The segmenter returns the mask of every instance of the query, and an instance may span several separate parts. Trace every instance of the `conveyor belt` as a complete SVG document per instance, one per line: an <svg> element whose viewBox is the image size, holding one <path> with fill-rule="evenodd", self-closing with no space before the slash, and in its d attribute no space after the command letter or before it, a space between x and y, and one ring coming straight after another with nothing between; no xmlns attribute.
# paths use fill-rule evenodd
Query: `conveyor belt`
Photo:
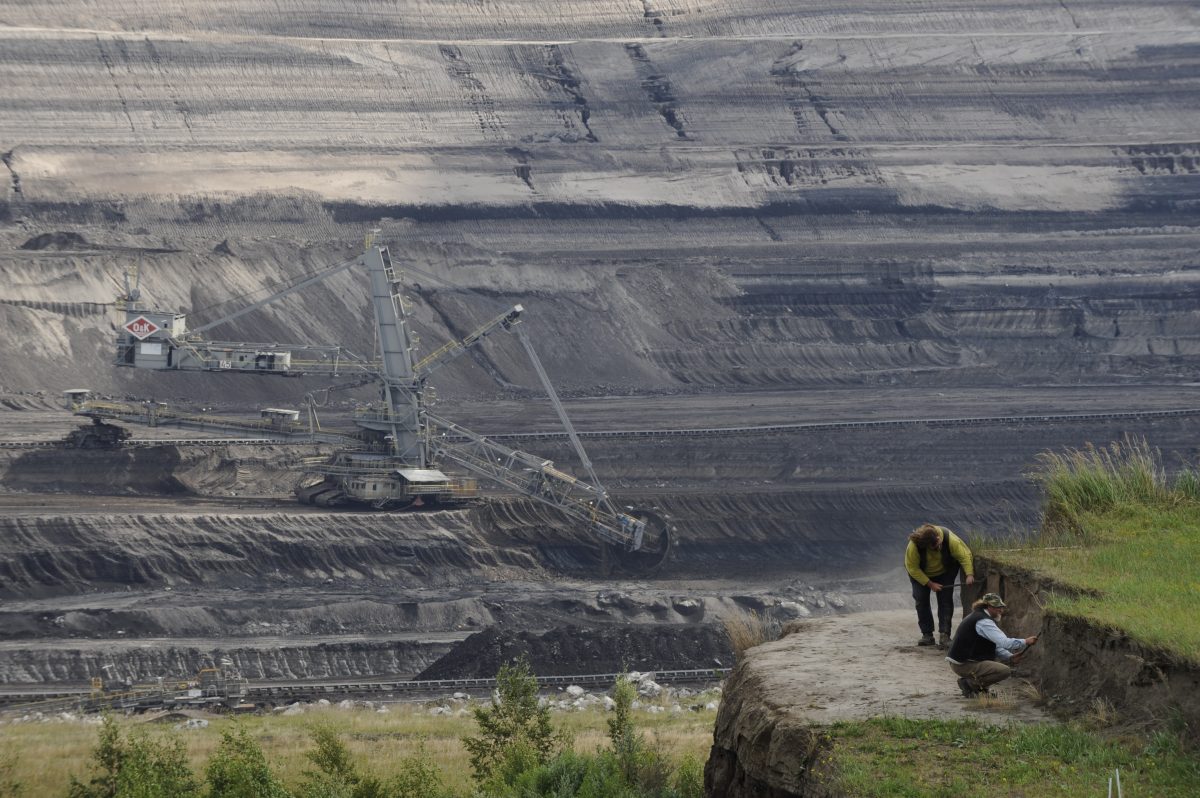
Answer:
<svg viewBox="0 0 1200 798"><path fill-rule="evenodd" d="M272 703L314 700L340 695L384 696L401 694L410 697L437 695L449 692L490 691L498 685L496 678L474 678L431 680L400 680L382 678L378 680L338 681L265 681L249 683L243 700L247 703ZM177 690L160 690L155 686L133 687L125 693L93 698L88 688L0 689L0 704L13 711L50 713L71 710L94 711L113 708L146 709L188 704L190 700ZM654 681L661 683L711 683L719 681L729 673L729 668L652 670ZM600 674L537 676L538 685L543 689L573 685L584 687L609 687L623 674Z"/></svg>
<svg viewBox="0 0 1200 798"><path fill-rule="evenodd" d="M833 422L800 423L723 427L577 431L580 438L626 438L693 437L823 432L842 430L914 427L962 427L1025 424L1033 425L1187 417L1200 415L1200 408L1185 409L1066 414L1049 414L952 418L928 418ZM134 447L213 445L313 445L311 440L293 441L268 438L206 438L202 439L156 440L127 440L121 444L121 448ZM489 434L485 436L488 440L557 439L568 437L565 431L531 432ZM64 443L56 441L0 441L0 448L15 449L66 448Z"/></svg>

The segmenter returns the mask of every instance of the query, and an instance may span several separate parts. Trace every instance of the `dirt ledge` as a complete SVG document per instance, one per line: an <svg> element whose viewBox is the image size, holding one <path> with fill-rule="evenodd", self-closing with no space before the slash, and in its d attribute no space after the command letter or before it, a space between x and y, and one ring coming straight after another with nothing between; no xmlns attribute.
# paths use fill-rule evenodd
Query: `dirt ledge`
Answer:
<svg viewBox="0 0 1200 798"><path fill-rule="evenodd" d="M1016 637L1042 632L1042 640L1010 680L999 686L1007 709L990 712L959 695L942 650L915 647L916 623L911 609L859 613L802 622L781 639L749 649L728 679L714 729L714 742L704 776L708 798L825 798L833 795L826 757L830 748L821 728L836 721L891 715L948 719L968 717L990 724L1045 722L1051 718L1021 689L1025 681L1038 688L1056 714L1068 716L1092 712L1098 698L1108 703L1122 724L1147 729L1174 726L1175 716L1183 720L1193 743L1200 734L1200 668L1139 644L1117 630L1098 628L1080 619L1043 611L1050 593L1072 589L1021 569L976 557L977 584L964 598L968 604L984 591L1000 592L1011 608L1004 629Z"/></svg>
<svg viewBox="0 0 1200 798"><path fill-rule="evenodd" d="M1042 631L1041 644L1034 648L1023 667L1058 715L1073 716L1095 711L1098 704L1114 710L1119 722L1155 729L1183 722L1185 735L1193 742L1200 741L1200 666L1171 653L1138 643L1120 629L1100 627L1084 619L1042 610L1050 592L1069 593L1077 590L1021 569L983 557L976 557L976 572L982 576L971 596L963 596L968 603L985 590L1001 593L1010 607L1005 630L1017 637Z"/></svg>
<svg viewBox="0 0 1200 798"><path fill-rule="evenodd" d="M831 798L836 794L827 790L820 777L822 754L829 750L828 739L805 719L762 700L764 684L753 667L738 667L727 682L718 714L714 735L715 742L705 767L705 795L715 798Z"/></svg>
<svg viewBox="0 0 1200 798"><path fill-rule="evenodd" d="M895 715L916 718L973 718L985 723L1042 722L1047 716L1023 696L1016 682L1009 689L1002 709L993 710L962 698L941 649L916 647L918 632L915 614L910 608L833 616L789 625L789 633L782 638L747 650L726 683L714 730L714 742L706 769L706 794L713 798L821 798L834 795L825 759L829 744L822 728L837 721Z"/></svg>

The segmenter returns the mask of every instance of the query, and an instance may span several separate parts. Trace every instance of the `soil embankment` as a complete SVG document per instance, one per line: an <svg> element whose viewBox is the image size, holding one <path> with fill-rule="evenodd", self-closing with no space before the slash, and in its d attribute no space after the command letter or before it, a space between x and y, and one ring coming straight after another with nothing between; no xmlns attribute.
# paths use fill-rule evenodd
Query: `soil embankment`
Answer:
<svg viewBox="0 0 1200 798"><path fill-rule="evenodd" d="M733 659L728 639L721 627L711 624L642 626L628 625L609 630L574 627L562 627L541 634L492 628L473 635L421 673L418 679L492 678L503 665L523 659L529 662L532 672L542 676L663 670L715 670L731 666ZM662 614L667 608L664 602L657 608Z"/></svg>
<svg viewBox="0 0 1200 798"><path fill-rule="evenodd" d="M1052 708L1067 714L1100 711L1122 722L1153 728L1172 726L1200 741L1200 666L1175 654L1139 643L1118 629L1107 628L1081 618L1062 615L1043 609L1049 592L1071 592L1071 588L1048 581L1024 570L980 558L977 568L987 578L979 583L984 589L1001 591L1011 608L1006 623L1029 634L1041 629L1041 637L1026 661L1034 681Z"/></svg>

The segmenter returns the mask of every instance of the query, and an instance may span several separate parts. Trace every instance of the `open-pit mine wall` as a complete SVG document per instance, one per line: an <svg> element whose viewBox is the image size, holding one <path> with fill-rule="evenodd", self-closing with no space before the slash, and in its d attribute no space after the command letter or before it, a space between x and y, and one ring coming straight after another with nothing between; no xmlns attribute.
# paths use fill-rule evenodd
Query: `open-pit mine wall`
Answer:
<svg viewBox="0 0 1200 798"><path fill-rule="evenodd" d="M796 3L715 1L500 3L165 2L0 3L0 393L25 392L5 418L45 441L21 403L41 406L69 387L232 411L294 405L327 380L136 372L111 367L120 321L112 301L125 270L136 268L145 305L187 312L196 326L359 253L372 229L400 264L421 353L466 333L516 302L557 389L569 399L612 400L588 430L751 426L803 420L874 420L1096 412L1091 420L587 440L602 480L625 502L659 507L681 530L664 578L822 575L831 581L896 562L904 532L926 519L995 536L1031 526L1038 497L1025 476L1038 451L1145 434L1172 466L1195 460L1200 444L1190 417L1105 418L1105 412L1192 407L1177 391L1200 381L1200 13L1192 2ZM9 662L52 662L29 653L32 638L73 648L78 663L117 639L205 633L208 648L274 634L276 649L354 636L471 630L495 621L546 629L574 617L616 624L710 622L750 587L687 588L689 605L653 580L617 603L600 603L592 555L525 501L401 518L236 508L245 496L285 496L290 453L180 447L107 454L6 450L0 483L26 509L0 517L5 625L25 648ZM375 346L362 274L343 273L210 332L220 339L341 345L369 357ZM542 397L519 343L497 334L433 378L442 406L506 404ZM89 667L46 665L13 673L16 679L84 678ZM571 469L572 455L560 440L525 447ZM665 421L648 422L642 399L680 398ZM330 415L377 395L369 386L330 398ZM518 432L505 414L491 414L484 433ZM403 607L444 607L437 623ZM223 506L187 510L198 496Z"/></svg>
<svg viewBox="0 0 1200 798"><path fill-rule="evenodd" d="M162 674L162 649L190 652L195 663L212 650L234 651L250 672L274 678L332 676L326 651L341 651L347 674L387 673L401 661L421 670L450 645L437 632L467 633L497 624L508 629L545 629L575 623L614 627L712 624L742 609L790 613L820 611L824 591L832 590L854 606L861 598L852 578L896 567L906 531L928 518L947 519L963 535L1019 534L1036 523L1037 490L1020 474L1043 447L1062 447L1087 436L1106 441L1131 431L1159 441L1195 441L1193 415L1109 421L899 427L761 434L589 440L596 469L620 501L662 513L678 531L668 560L654 573L606 573L587 534L531 500L493 499L456 510L400 513L328 512L287 503L289 447L154 447L117 452L13 451L2 453L6 512L0 520L0 672L15 680L86 679L102 645L126 667L145 675ZM277 488L275 501L231 495L233 472L253 484ZM539 439L530 446L550 457L568 459L566 443ZM1194 443L1162 450L1165 461L1194 456ZM867 591L894 588L866 581Z"/></svg>
<svg viewBox="0 0 1200 798"><path fill-rule="evenodd" d="M401 259L437 277L406 274L425 351L519 301L560 389L568 391L737 390L803 385L955 385L1197 378L1196 210L1200 201L1200 34L1194 3L990 3L985 6L726 2L354 4L333 12L319 3L176 3L153 11L113 0L90 4L0 3L0 175L0 375L7 390L57 390L82 385L107 392L215 400L231 394L267 401L288 393L279 383L136 375L111 370L114 278L139 263L145 301L208 321L269 290L355 253L373 226ZM212 333L235 340L335 342L370 353L372 342L362 276L346 274ZM511 340L477 351L478 369L438 375L446 393L486 393L537 384Z"/></svg>

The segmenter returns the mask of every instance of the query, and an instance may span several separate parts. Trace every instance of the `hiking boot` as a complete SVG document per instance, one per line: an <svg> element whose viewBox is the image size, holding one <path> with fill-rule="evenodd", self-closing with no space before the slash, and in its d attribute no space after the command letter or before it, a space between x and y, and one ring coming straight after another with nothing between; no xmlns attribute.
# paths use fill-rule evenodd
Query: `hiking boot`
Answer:
<svg viewBox="0 0 1200 798"><path fill-rule="evenodd" d="M932 633L928 634L923 634L917 644L919 646L929 646L934 645L935 642Z"/></svg>
<svg viewBox="0 0 1200 798"><path fill-rule="evenodd" d="M961 677L956 680L964 698L974 698L982 691L978 690L966 677Z"/></svg>
<svg viewBox="0 0 1200 798"><path fill-rule="evenodd" d="M938 639L937 647L941 649L947 649L950 643L950 638L949 634L945 633L940 633Z"/></svg>

